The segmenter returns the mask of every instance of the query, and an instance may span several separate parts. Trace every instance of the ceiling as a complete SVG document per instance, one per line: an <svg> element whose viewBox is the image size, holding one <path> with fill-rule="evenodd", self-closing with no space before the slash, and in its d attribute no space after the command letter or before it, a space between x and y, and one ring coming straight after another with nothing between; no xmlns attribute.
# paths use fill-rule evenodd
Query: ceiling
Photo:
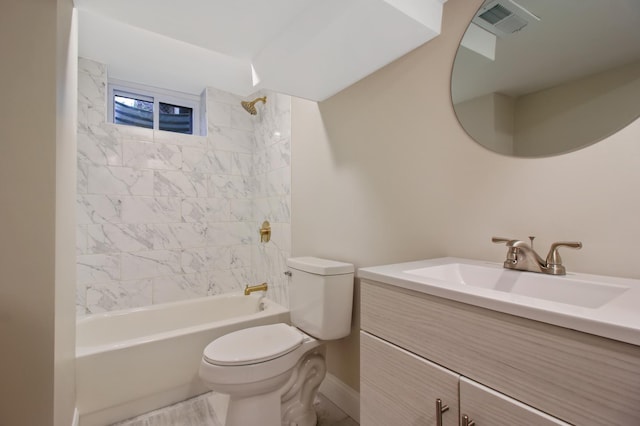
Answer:
<svg viewBox="0 0 640 426"><path fill-rule="evenodd" d="M244 96L266 89L318 101L329 97L440 34L443 0L181 0L75 0L79 18L79 55L107 64L111 78L195 94L200 94L205 87L214 87Z"/></svg>
<svg viewBox="0 0 640 426"><path fill-rule="evenodd" d="M496 92L511 96L518 96L551 87L583 77L624 65L640 61L640 0L515 0L521 5L542 19L534 21L520 31L505 37L497 37L495 49L495 62L467 48L459 48L454 68L452 95L454 103Z"/></svg>

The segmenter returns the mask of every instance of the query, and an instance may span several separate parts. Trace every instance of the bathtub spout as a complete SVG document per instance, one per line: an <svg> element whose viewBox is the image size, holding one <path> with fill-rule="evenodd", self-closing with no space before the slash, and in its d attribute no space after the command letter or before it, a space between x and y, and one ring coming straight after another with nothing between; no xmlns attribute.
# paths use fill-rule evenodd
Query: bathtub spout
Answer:
<svg viewBox="0 0 640 426"><path fill-rule="evenodd" d="M265 291L269 288L266 282L261 284L253 286L246 285L245 289L244 290L244 295L249 295L253 292L258 291Z"/></svg>

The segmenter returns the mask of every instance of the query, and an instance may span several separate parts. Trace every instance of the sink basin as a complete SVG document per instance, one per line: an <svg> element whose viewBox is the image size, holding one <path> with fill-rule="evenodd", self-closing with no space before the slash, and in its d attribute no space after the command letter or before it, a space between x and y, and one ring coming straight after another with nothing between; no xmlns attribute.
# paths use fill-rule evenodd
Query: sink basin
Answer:
<svg viewBox="0 0 640 426"><path fill-rule="evenodd" d="M569 275L557 276L503 269L494 265L485 266L465 263L450 263L446 264L407 270L402 272L433 280L444 281L448 283L487 289L530 297L588 308L597 308L607 303L630 288L625 286L593 282L588 280L575 278Z"/></svg>
<svg viewBox="0 0 640 426"><path fill-rule="evenodd" d="M505 269L502 264L462 258L446 257L362 268L358 269L357 277L372 283L379 283L461 303L538 321L640 346L640 280L636 279L576 273L559 276Z"/></svg>

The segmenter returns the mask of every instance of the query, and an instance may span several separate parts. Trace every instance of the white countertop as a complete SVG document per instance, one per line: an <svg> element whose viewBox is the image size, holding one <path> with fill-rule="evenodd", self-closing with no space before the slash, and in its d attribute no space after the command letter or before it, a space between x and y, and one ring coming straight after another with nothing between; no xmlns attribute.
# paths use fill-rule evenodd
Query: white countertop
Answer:
<svg viewBox="0 0 640 426"><path fill-rule="evenodd" d="M595 308L577 306L490 289L458 284L442 280L418 276L404 271L452 263L463 263L493 268L503 268L502 263L495 263L450 257L370 267L362 268L357 271L357 277L456 301L513 315L588 333L640 346L640 280L568 272L565 277L585 280L590 282L624 286L628 289L605 304ZM531 272L522 273L539 275Z"/></svg>

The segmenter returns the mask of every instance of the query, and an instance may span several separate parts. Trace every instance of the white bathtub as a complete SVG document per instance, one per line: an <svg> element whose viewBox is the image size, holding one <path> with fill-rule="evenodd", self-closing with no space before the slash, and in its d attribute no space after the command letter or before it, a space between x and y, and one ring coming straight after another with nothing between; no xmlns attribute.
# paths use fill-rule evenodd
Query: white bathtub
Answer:
<svg viewBox="0 0 640 426"><path fill-rule="evenodd" d="M256 295L229 294L88 316L77 320L76 366L77 384L77 407L80 414L80 426L105 425L183 400L207 391L198 379L198 369L204 347L215 338L235 330L257 325L289 321L289 311L276 303Z"/></svg>

